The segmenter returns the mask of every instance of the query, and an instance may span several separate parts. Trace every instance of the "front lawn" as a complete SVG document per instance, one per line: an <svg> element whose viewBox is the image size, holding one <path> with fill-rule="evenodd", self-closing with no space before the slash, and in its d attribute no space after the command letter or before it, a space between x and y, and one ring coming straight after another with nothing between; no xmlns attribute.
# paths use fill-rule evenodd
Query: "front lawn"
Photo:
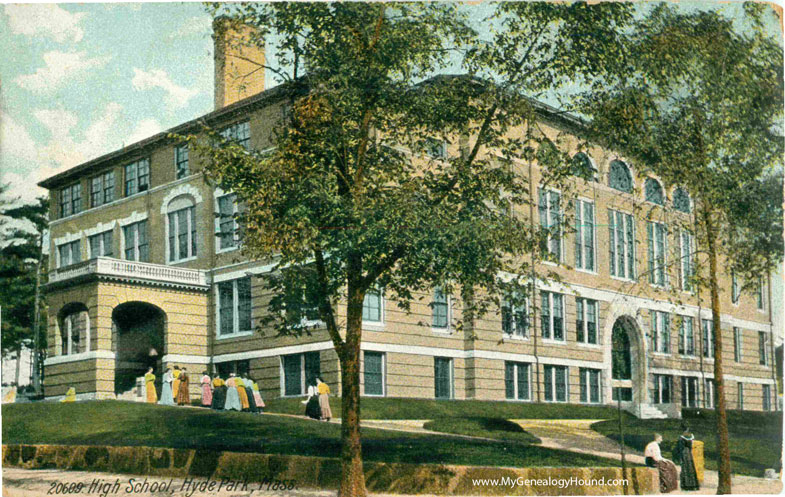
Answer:
<svg viewBox="0 0 785 497"><path fill-rule="evenodd" d="M118 401L90 401L70 404L54 403L33 403L2 406L2 426L3 444L47 443L52 444L138 446L186 448L330 457L338 457L340 452L340 425L271 415L256 415L234 412L217 412L205 409L170 407ZM509 444L498 441L473 440L445 435L416 434L374 429L363 429L363 452L366 460L377 461L524 467L560 466L564 467L619 466L617 461L519 443Z"/></svg>
<svg viewBox="0 0 785 497"><path fill-rule="evenodd" d="M527 432L518 424L505 419L493 418L440 418L425 423L424 428L429 430L441 432L511 441L529 444L535 444L540 443L540 439Z"/></svg>
<svg viewBox="0 0 785 497"><path fill-rule="evenodd" d="M728 411L728 421L732 472L740 474L762 477L765 468L779 468L782 447L782 413L771 413L740 411ZM683 420L665 419L640 420L630 416L625 416L625 445L643 452L646 444L650 442L655 432L661 433L664 439L661 445L663 455L668 458L672 457L672 451L682 432L682 422L688 423L696 439L704 442L704 452L707 468L717 470L716 413L712 410L685 410L683 412ZM617 441L619 440L618 421L613 419L592 425L593 429Z"/></svg>

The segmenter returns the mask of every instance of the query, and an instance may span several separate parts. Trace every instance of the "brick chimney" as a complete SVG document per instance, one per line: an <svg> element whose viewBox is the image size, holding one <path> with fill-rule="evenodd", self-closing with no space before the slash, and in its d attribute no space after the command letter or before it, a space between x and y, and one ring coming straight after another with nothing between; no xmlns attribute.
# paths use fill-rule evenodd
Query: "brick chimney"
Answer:
<svg viewBox="0 0 785 497"><path fill-rule="evenodd" d="M265 70L259 66L265 64L265 54L264 47L257 46L253 41L255 30L254 26L233 24L228 18L220 17L213 20L214 58L214 104L216 110L248 97L264 91L264 80Z"/></svg>

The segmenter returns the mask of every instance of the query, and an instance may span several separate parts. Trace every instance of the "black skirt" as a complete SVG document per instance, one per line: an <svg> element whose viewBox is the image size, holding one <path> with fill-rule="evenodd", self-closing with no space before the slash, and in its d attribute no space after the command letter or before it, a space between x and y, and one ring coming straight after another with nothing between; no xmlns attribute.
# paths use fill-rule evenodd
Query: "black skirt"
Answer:
<svg viewBox="0 0 785 497"><path fill-rule="evenodd" d="M213 397L211 407L213 409L219 410L223 410L225 405L227 390L227 388L224 384L215 388L213 392Z"/></svg>
<svg viewBox="0 0 785 497"><path fill-rule="evenodd" d="M246 386L245 389L248 399L250 412L257 413L258 409L256 405L255 399L253 395L253 391L252 388Z"/></svg>
<svg viewBox="0 0 785 497"><path fill-rule="evenodd" d="M305 410L305 414L309 417L317 420L321 418L321 409L319 403L318 396L313 394L308 400Z"/></svg>

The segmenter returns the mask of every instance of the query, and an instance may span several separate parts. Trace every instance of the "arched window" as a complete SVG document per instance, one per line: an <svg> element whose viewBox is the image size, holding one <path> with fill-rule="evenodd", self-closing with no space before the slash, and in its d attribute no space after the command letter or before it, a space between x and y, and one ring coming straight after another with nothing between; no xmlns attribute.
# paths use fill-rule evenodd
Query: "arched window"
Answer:
<svg viewBox="0 0 785 497"><path fill-rule="evenodd" d="M610 164L609 181L609 186L617 190L627 193L631 193L633 188L631 172L627 164L619 160L615 160Z"/></svg>
<svg viewBox="0 0 785 497"><path fill-rule="evenodd" d="M689 195L684 188L680 187L674 191L673 196L673 207L677 210L686 213L691 213L691 201Z"/></svg>
<svg viewBox="0 0 785 497"><path fill-rule="evenodd" d="M190 259L196 257L197 253L197 243L195 213L195 203L192 197L186 194L178 196L169 202L166 209L167 215L167 262L177 262Z"/></svg>
<svg viewBox="0 0 785 497"><path fill-rule="evenodd" d="M645 197L646 201L659 205L664 205L665 202L664 199L663 189L658 181L652 178L647 178L645 184Z"/></svg>
<svg viewBox="0 0 785 497"><path fill-rule="evenodd" d="M71 355L90 351L90 322L86 307L81 304L70 304L61 311L60 326L61 348L61 355Z"/></svg>
<svg viewBox="0 0 785 497"><path fill-rule="evenodd" d="M596 175L597 171L590 157L585 152L577 152L572 159L572 166L573 174L588 181L592 181L596 180Z"/></svg>
<svg viewBox="0 0 785 497"><path fill-rule="evenodd" d="M612 332L612 379L628 380L632 378L631 344L629 336L624 324L620 322L616 322L613 327Z"/></svg>

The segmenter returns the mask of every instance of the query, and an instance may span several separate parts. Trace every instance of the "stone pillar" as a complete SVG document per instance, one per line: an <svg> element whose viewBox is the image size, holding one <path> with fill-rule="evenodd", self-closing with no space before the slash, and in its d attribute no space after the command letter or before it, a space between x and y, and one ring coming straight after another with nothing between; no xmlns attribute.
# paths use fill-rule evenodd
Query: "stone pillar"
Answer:
<svg viewBox="0 0 785 497"><path fill-rule="evenodd" d="M694 440L692 446L692 453L698 482L702 485L704 481L704 471L705 467L704 452L704 442L702 441Z"/></svg>

